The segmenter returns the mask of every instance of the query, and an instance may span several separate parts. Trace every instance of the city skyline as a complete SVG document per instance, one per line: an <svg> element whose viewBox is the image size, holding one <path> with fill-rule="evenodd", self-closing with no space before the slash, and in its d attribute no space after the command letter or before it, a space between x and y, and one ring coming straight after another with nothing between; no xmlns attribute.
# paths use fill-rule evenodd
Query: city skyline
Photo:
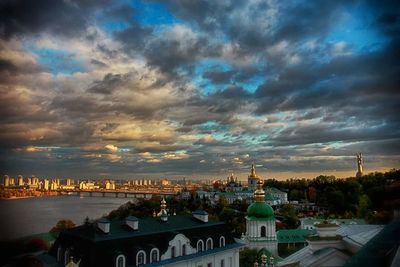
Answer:
<svg viewBox="0 0 400 267"><path fill-rule="evenodd" d="M15 1L0 2L0 162L2 174L46 177L107 178L225 178L233 171L240 181L246 179L251 164L255 164L261 178L313 178L321 174L339 177L354 177L357 171L356 152L365 155L364 173L400 168L400 98L398 84L400 73L399 5L392 1L331 1L310 3L306 1L156 1L58 1L40 0L32 4Z"/></svg>

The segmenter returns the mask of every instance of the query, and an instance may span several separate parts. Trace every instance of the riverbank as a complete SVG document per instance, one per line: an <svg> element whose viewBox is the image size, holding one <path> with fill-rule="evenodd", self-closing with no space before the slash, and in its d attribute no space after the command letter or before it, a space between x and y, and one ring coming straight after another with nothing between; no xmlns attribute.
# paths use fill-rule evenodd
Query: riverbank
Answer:
<svg viewBox="0 0 400 267"><path fill-rule="evenodd" d="M22 196L20 197L12 196L7 198L1 197L0 200L16 200L21 199L34 198L38 196Z"/></svg>
<svg viewBox="0 0 400 267"><path fill-rule="evenodd" d="M53 196L57 196L62 195L58 192L54 191L39 191L32 189L0 189L0 200L11 200L28 198L43 197Z"/></svg>

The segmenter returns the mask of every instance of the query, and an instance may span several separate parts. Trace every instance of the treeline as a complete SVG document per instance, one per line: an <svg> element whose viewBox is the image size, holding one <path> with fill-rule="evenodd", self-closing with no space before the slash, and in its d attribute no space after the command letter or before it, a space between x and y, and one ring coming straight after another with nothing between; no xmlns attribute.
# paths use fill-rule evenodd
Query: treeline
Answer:
<svg viewBox="0 0 400 267"><path fill-rule="evenodd" d="M393 169L384 173L378 172L367 174L359 178L352 177L345 179L339 179L333 176L325 176L321 175L313 179L291 179L284 181L280 181L273 179L266 180L264 186L268 186L275 187L288 193L289 200L293 200L305 202L311 202L321 207L325 207L328 211L329 215L343 217L359 217L368 219L371 223L382 223L390 220L393 209L400 208L400 170Z"/></svg>

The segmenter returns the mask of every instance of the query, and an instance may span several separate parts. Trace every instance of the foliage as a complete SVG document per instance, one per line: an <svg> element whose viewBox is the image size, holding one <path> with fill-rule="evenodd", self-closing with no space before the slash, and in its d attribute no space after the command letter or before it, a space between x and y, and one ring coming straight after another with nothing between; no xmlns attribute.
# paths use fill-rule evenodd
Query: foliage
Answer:
<svg viewBox="0 0 400 267"><path fill-rule="evenodd" d="M257 249L255 249L245 248L241 250L239 256L239 260L240 264L238 264L242 267L253 267L254 265L254 263L257 259Z"/></svg>
<svg viewBox="0 0 400 267"><path fill-rule="evenodd" d="M61 220L57 222L57 223L50 231L50 232L53 236L58 237L59 233L60 233L70 228L76 227L75 226L75 224L70 220L64 219L66 220Z"/></svg>
<svg viewBox="0 0 400 267"><path fill-rule="evenodd" d="M289 200L295 200L303 202L312 202L321 207L326 208L327 212L325 216L350 218L356 215L366 218L374 218L374 216L368 215L368 210L374 210L387 211L392 209L398 199L400 183L400 170L393 169L388 172L383 173L377 172L366 174L359 178L352 177L345 179L338 179L333 176L320 175L313 179L289 179L285 181L280 181L273 179L266 180L264 186L274 187L288 193Z"/></svg>
<svg viewBox="0 0 400 267"><path fill-rule="evenodd" d="M279 209L278 214L279 215L280 215L284 224L290 229L294 229L298 227L300 222L297 216L297 212L293 205L289 204L285 204Z"/></svg>

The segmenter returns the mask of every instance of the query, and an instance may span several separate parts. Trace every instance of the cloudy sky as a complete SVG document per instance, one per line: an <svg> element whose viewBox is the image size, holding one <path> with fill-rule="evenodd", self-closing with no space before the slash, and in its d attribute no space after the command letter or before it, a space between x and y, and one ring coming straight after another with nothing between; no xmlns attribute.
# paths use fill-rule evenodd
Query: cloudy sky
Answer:
<svg viewBox="0 0 400 267"><path fill-rule="evenodd" d="M365 171L384 170L400 166L400 15L398 1L338 1L222 0L218 1L166 0L159 1L57 0L14 1L4 0L0 3L0 162L2 174L72 177L226 177L232 170L243 180L252 163L256 164L258 173L265 177L313 177L317 174L332 174L341 177L355 174L355 152L365 153Z"/></svg>

